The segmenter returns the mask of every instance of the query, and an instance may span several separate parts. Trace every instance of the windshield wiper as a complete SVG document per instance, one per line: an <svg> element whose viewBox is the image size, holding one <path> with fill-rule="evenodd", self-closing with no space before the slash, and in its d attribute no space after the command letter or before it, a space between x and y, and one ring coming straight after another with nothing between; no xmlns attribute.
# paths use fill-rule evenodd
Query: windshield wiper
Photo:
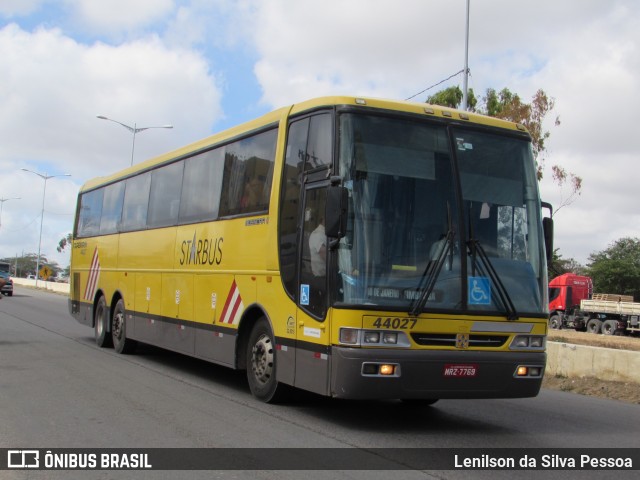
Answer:
<svg viewBox="0 0 640 480"><path fill-rule="evenodd" d="M446 260L446 255L449 251L453 255L453 241L455 234L452 228L449 229L444 237L441 241L442 246L435 260L429 260L416 290L417 292L424 283L424 289L411 309L409 313L412 316L417 316L422 310L433 290L441 270Z"/></svg>
<svg viewBox="0 0 640 480"><path fill-rule="evenodd" d="M518 320L519 316L509 294L490 260L480 242L474 238L470 238L467 243L472 257L472 264L473 270L472 275L475 276L476 260L478 256L481 262L485 268L491 280L492 286L497 293L505 310L507 319L511 321Z"/></svg>

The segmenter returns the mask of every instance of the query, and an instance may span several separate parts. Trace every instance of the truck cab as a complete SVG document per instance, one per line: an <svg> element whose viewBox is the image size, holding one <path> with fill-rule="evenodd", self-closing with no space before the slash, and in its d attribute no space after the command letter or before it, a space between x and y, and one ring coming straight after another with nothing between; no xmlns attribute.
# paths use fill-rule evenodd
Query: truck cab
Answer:
<svg viewBox="0 0 640 480"><path fill-rule="evenodd" d="M591 278L570 273L567 273L556 277L549 282L549 298L550 324L551 328L561 328L563 314L569 314L579 309L581 300L587 300L592 298L593 292L593 284Z"/></svg>

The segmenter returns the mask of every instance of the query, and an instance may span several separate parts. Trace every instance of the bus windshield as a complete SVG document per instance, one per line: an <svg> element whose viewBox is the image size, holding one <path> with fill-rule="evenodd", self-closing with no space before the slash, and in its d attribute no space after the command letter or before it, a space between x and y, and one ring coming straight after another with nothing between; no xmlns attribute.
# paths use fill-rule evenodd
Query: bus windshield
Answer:
<svg viewBox="0 0 640 480"><path fill-rule="evenodd" d="M547 302L546 275L537 183L529 142L522 138L402 118L344 113L340 117L339 173L349 194L347 234L337 246L336 290L333 294L338 304L382 307L416 314L428 310L468 311L504 315L514 319L523 314L544 314Z"/></svg>

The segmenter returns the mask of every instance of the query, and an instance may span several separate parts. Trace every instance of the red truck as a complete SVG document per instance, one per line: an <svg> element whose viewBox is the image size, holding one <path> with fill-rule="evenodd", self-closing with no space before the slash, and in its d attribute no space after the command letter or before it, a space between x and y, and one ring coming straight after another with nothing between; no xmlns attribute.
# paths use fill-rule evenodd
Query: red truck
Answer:
<svg viewBox="0 0 640 480"><path fill-rule="evenodd" d="M549 309L550 313L549 324L552 329L571 328L580 331L587 331L593 333L602 333L606 335L640 333L640 303L634 303L632 296L612 294L601 294L593 293L593 283L591 278L568 273L552 279L549 283Z"/></svg>

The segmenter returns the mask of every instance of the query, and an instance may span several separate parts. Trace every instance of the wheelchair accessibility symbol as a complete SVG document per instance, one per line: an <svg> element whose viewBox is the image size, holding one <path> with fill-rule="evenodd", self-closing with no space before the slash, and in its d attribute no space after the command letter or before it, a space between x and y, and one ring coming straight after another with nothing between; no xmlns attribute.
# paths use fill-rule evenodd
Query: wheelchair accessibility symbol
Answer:
<svg viewBox="0 0 640 480"><path fill-rule="evenodd" d="M310 296L310 288L308 284L301 284L300 295L300 304L303 305L309 305L310 303L309 294Z"/></svg>
<svg viewBox="0 0 640 480"><path fill-rule="evenodd" d="M491 295L490 280L486 277L468 277L468 300L470 305L489 305L491 302Z"/></svg>

